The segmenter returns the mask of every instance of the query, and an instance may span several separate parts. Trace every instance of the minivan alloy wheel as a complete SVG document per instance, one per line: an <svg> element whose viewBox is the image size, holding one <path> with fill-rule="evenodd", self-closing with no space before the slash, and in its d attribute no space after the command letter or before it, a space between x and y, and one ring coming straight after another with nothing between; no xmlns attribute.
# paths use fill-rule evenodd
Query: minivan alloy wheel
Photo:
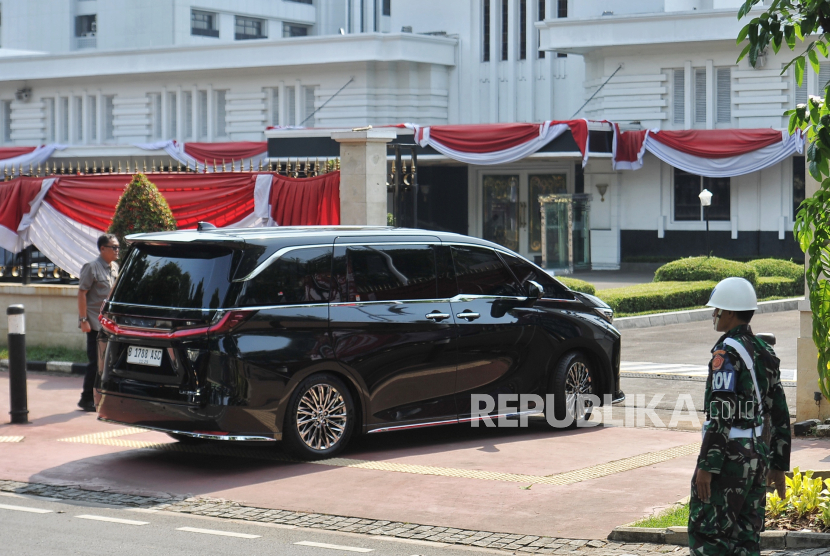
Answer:
<svg viewBox="0 0 830 556"><path fill-rule="evenodd" d="M590 410L590 403L584 399L584 396L592 393L591 377L587 366L581 361L577 360L571 364L568 370L565 382L565 395L567 411L573 416L575 420L582 420L586 418Z"/></svg>
<svg viewBox="0 0 830 556"><path fill-rule="evenodd" d="M336 444L341 440L347 425L348 415L345 401L341 393L331 385L323 383L313 386L305 392L300 400L297 408L296 423L299 436L308 447L314 450L325 450Z"/></svg>

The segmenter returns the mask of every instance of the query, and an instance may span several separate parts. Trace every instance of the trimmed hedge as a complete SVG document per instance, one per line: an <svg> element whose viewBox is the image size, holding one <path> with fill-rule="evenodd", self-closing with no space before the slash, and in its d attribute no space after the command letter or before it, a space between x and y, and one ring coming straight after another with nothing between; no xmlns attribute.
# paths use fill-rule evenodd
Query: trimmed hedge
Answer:
<svg viewBox="0 0 830 556"><path fill-rule="evenodd" d="M557 276L556 279L566 286L571 290L592 295L596 295L596 290L594 286L588 282L574 278Z"/></svg>
<svg viewBox="0 0 830 556"><path fill-rule="evenodd" d="M754 285L757 283L757 270L748 264L714 257L691 257L677 260L662 266L655 273L654 282L664 282L719 281L732 276L745 278Z"/></svg>
<svg viewBox="0 0 830 556"><path fill-rule="evenodd" d="M767 259L761 259L748 262L747 264L756 270L758 277L785 277L797 281L803 282L804 278L804 266L790 261L769 258Z"/></svg>
<svg viewBox="0 0 830 556"><path fill-rule="evenodd" d="M786 277L778 276L766 276L759 277L756 286L756 294L758 299L762 299L772 297L794 297L804 295L804 282L803 277L795 280Z"/></svg>
<svg viewBox="0 0 830 556"><path fill-rule="evenodd" d="M597 295L618 313L635 313L659 310L671 310L704 305L709 299L712 290L717 282L713 280L704 281L672 281L656 282L620 288L600 290Z"/></svg>

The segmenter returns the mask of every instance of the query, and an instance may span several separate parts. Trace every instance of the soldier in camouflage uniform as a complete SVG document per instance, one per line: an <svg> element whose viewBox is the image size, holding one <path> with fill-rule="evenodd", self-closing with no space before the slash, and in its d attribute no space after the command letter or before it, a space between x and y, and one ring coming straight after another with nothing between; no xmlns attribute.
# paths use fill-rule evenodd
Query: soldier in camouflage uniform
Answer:
<svg viewBox="0 0 830 556"><path fill-rule="evenodd" d="M766 483L774 484L783 498L785 486L784 472L789 469L791 439L788 407L780 380L779 361L770 347L752 333L749 323L757 306L755 291L749 282L741 278L727 278L716 286L707 305L714 308L713 317L716 331L726 332L713 347L705 393L705 411L707 419L703 426L703 440L692 483L688 532L690 551L692 555L760 555L760 534L764 525ZM764 418L769 424L769 442L764 439Z"/></svg>

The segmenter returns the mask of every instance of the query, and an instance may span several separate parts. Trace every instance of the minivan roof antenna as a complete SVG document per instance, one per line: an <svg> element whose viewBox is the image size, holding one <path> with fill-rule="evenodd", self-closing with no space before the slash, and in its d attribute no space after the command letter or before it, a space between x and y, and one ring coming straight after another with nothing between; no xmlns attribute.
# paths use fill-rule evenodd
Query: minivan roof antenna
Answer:
<svg viewBox="0 0 830 556"><path fill-rule="evenodd" d="M209 230L217 229L217 227L209 222L201 221L197 223L197 229L198 231Z"/></svg>

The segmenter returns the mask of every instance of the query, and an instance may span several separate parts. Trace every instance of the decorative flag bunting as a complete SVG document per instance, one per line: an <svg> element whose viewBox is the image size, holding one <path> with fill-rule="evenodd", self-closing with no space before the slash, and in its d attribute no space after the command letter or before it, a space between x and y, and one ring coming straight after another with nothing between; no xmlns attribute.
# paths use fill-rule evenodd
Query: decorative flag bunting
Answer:
<svg viewBox="0 0 830 556"><path fill-rule="evenodd" d="M24 177L0 184L0 247L12 252L18 252L32 244L58 266L75 275L79 274L82 265L97 256L96 239L109 227L117 202L131 178L129 174L103 175L63 175L44 178ZM270 173L241 172L220 174L149 174L149 178L166 198L180 229L195 228L198 221L208 221L219 227L334 225L340 224L339 172L333 172L310 178L290 178Z"/></svg>
<svg viewBox="0 0 830 556"><path fill-rule="evenodd" d="M398 126L414 130L415 140L421 147L431 147L440 153L455 160L474 165L491 165L511 163L530 156L561 135L566 131L570 130L583 159L583 166L587 163L589 150L588 120L571 120L569 121L546 121L540 124L524 123L422 126L409 123Z"/></svg>
<svg viewBox="0 0 830 556"><path fill-rule="evenodd" d="M139 143L134 145L145 150L164 150L166 154L178 162L184 167L196 169L200 172L212 172L215 165L217 171L239 170L246 170L255 171L261 162L267 158L267 142L196 143L192 142L180 143L174 140L167 140L150 143ZM255 168L249 168L252 161Z"/></svg>
<svg viewBox="0 0 830 556"><path fill-rule="evenodd" d="M663 161L674 167L696 175L707 177L734 177L761 170L779 163L795 153L803 153L804 139L799 129L794 135L772 129L731 129L670 131L648 130L621 132L618 124L614 124L613 165L614 170L639 170L643 165L643 157L647 150Z"/></svg>
<svg viewBox="0 0 830 556"><path fill-rule="evenodd" d="M64 150L67 145L59 144L50 144L34 147L8 147L0 148L0 168L2 168L3 176L6 172L13 176L18 175L21 167L25 173L30 165L35 167L46 162L56 150Z"/></svg>

